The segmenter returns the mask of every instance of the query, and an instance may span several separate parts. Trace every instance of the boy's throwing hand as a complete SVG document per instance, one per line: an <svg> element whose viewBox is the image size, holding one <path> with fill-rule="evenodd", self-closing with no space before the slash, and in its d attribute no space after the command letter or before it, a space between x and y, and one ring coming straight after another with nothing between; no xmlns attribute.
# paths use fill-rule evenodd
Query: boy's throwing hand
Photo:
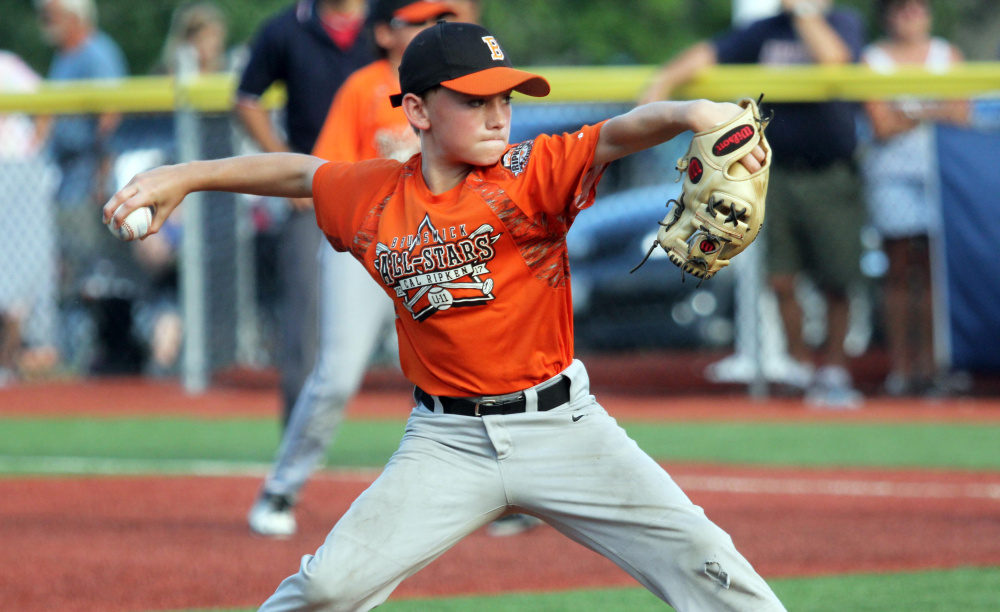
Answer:
<svg viewBox="0 0 1000 612"><path fill-rule="evenodd" d="M131 211L150 205L155 211L148 235L156 233L172 212L188 194L197 191L222 191L288 198L312 198L312 176L325 161L312 156L292 153L273 153L194 162L158 167L137 175L115 194L103 208L103 222L117 229Z"/></svg>

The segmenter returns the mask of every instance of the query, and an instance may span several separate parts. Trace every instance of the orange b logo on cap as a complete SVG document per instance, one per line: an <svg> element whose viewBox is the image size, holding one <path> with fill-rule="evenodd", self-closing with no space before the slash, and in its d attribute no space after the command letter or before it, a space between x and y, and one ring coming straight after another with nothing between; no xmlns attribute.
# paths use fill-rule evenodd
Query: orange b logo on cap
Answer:
<svg viewBox="0 0 1000 612"><path fill-rule="evenodd" d="M497 60L504 60L504 54L497 40L492 36L484 36L482 39L490 49L492 59Z"/></svg>

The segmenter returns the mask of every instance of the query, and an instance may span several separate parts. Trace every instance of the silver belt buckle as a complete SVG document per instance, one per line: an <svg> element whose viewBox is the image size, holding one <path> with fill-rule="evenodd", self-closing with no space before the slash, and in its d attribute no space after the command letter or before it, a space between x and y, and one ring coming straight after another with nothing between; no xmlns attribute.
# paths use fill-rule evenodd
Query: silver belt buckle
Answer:
<svg viewBox="0 0 1000 612"><path fill-rule="evenodd" d="M480 411L480 407L486 405L484 406L490 407L494 406L501 405L501 403L495 400L483 400L475 402L474 416L481 417Z"/></svg>
<svg viewBox="0 0 1000 612"><path fill-rule="evenodd" d="M518 393L513 397L506 400L490 399L485 399L475 402L475 406L474 415L478 417L482 416L480 413L480 407L483 406L489 407L500 406L517 402L525 398L523 393Z"/></svg>

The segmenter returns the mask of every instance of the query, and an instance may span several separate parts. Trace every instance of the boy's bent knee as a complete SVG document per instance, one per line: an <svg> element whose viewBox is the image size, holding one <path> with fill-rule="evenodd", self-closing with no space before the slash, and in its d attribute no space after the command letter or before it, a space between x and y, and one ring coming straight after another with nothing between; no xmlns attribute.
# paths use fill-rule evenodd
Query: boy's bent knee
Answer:
<svg viewBox="0 0 1000 612"><path fill-rule="evenodd" d="M685 556L684 565L698 572L703 572L706 568L706 564L717 561L720 557L726 557L736 549L730 536L724 531L706 518L698 523L696 528L691 530L687 546L683 547L681 554Z"/></svg>
<svg viewBox="0 0 1000 612"><path fill-rule="evenodd" d="M751 610L783 610L782 606L766 583L754 570L750 563L737 551L730 535L703 516L691 516L688 522L689 538L687 545L680 550L678 562L688 574L687 579L693 589L683 596L685 603L677 609Z"/></svg>

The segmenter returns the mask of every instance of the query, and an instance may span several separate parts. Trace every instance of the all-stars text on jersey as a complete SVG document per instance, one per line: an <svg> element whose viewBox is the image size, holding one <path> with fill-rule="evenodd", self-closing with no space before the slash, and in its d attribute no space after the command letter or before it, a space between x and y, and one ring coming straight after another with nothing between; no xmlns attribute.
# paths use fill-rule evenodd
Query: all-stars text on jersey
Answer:
<svg viewBox="0 0 1000 612"><path fill-rule="evenodd" d="M416 233L401 239L393 239L392 244L408 247L395 249L380 242L375 247L376 255L374 265L386 287L393 289L413 318L422 321L436 312L456 306L472 306L492 300L493 279L483 277L491 272L485 264L496 256L493 245L503 233L494 233L493 225L483 224L467 235L464 224L439 232L426 214Z"/></svg>

